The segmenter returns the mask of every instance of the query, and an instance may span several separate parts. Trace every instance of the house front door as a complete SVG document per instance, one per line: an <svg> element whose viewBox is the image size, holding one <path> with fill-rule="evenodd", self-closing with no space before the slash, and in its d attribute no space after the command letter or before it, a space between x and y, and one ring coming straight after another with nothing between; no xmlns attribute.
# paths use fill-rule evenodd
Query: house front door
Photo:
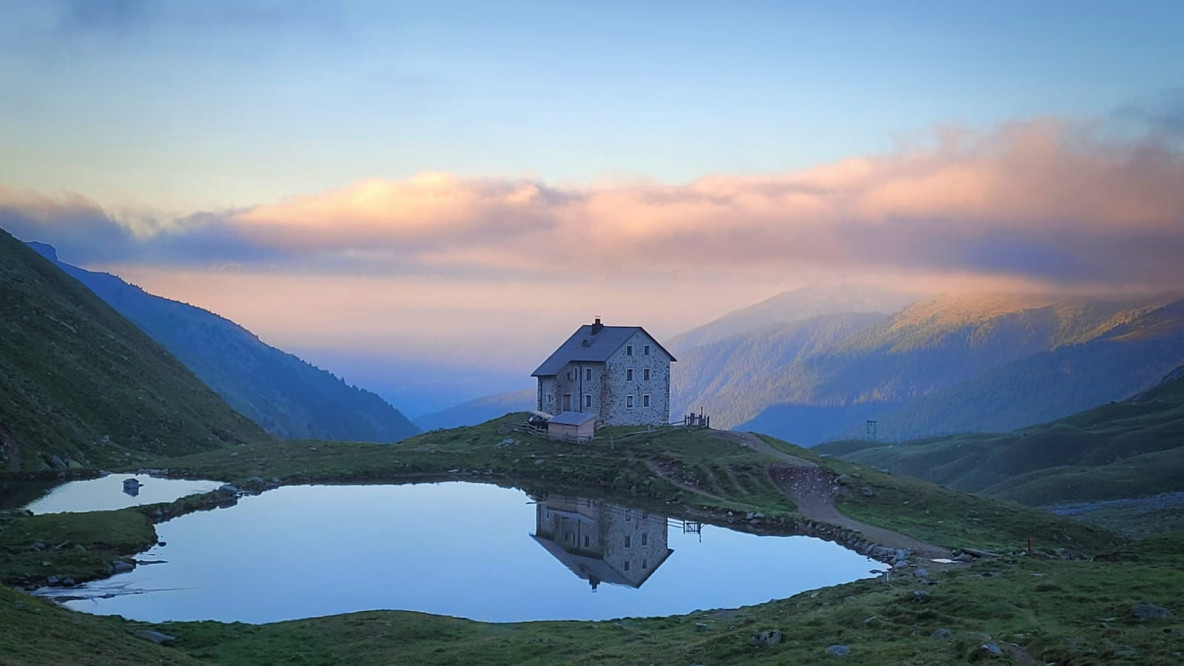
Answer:
<svg viewBox="0 0 1184 666"><path fill-rule="evenodd" d="M571 411L572 407L571 405L572 399L572 394L566 392L563 396L563 411Z"/></svg>

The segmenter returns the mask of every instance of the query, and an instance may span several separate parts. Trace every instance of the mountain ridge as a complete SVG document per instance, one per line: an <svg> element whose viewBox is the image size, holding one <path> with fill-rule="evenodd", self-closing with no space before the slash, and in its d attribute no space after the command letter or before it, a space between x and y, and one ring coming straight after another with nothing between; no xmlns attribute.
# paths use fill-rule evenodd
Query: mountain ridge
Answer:
<svg viewBox="0 0 1184 666"><path fill-rule="evenodd" d="M73 278L7 232L0 230L0 443L8 470L24 472L77 466L126 465L164 455L181 455L242 443L266 440L268 436L255 424L231 408L169 352Z"/></svg>
<svg viewBox="0 0 1184 666"><path fill-rule="evenodd" d="M198 307L154 295L111 274L88 271L61 261L52 246L35 242L28 245L76 279L170 351L232 407L274 435L290 439L354 440L393 443L420 431L402 413L374 393L346 384L342 379L295 356L264 343L254 333L228 319Z"/></svg>
<svg viewBox="0 0 1184 666"><path fill-rule="evenodd" d="M673 389L675 408L703 407L721 427L756 430L804 445L855 434L868 418L878 420L882 437L905 438L982 428L981 413L1000 412L1000 430L1045 421L1102 403L1132 395L1184 360L1184 317L1175 311L1183 302L1177 294L1116 298L1056 298L1047 296L983 294L929 298L862 326L818 338L811 353L776 358L766 351L795 336L802 322L758 329L681 352ZM1021 391L1011 396L1007 383L1022 382ZM1036 391L1042 384L1054 392L1042 397Z"/></svg>

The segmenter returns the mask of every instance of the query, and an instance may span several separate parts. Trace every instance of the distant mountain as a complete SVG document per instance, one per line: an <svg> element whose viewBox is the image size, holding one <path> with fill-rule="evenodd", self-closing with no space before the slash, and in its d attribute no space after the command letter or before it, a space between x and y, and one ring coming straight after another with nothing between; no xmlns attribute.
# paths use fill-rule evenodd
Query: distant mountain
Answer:
<svg viewBox="0 0 1184 666"><path fill-rule="evenodd" d="M876 415L879 437L890 440L925 434L979 431L996 432L1007 431L1050 420L1135 394L1154 384L1167 368L1184 359L1184 302L1177 302L1086 342L1061 346L1053 350L1024 357L987 371L976 377L911 401L901 407L886 411L882 410ZM1169 328L1156 331L1163 316L1178 320ZM863 429L861 423L843 433L849 436L861 436Z"/></svg>
<svg viewBox="0 0 1184 666"><path fill-rule="evenodd" d="M986 420L1000 429L1029 425L1133 394L1184 360L1184 325L1177 324L1173 312L1182 306L1175 296L1123 300L1063 299L980 295L936 298L914 304L890 316L849 314L810 319L791 325L761 329L680 353L673 404L683 408L702 406L719 426L763 432L804 445L863 432L865 419L876 418L880 437L903 438L973 429ZM812 333L811 344L800 351L796 346L803 327L823 324L830 327ZM792 354L768 353L784 345Z"/></svg>
<svg viewBox="0 0 1184 666"><path fill-rule="evenodd" d="M414 423L425 431L477 425L512 412L527 411L536 409L536 401L537 389L525 389L517 391L509 392L480 397L450 408L415 418Z"/></svg>
<svg viewBox="0 0 1184 666"><path fill-rule="evenodd" d="M232 409L171 354L74 279L9 234L0 229L0 463L10 471L28 471L75 465L91 466L134 465L146 455L182 455L232 444L267 439L267 435L256 425Z"/></svg>
<svg viewBox="0 0 1184 666"><path fill-rule="evenodd" d="M298 358L266 344L245 328L203 309L153 295L110 274L87 271L59 261L52 246L30 242L30 246L87 287L180 359L187 367L235 409L271 433L287 439L321 439L343 441L397 442L420 431L397 410L374 393L346 384L343 380Z"/></svg>
<svg viewBox="0 0 1184 666"><path fill-rule="evenodd" d="M1177 369L1159 385L1129 400L1098 407L1051 422L1005 434L967 434L898 443L845 441L823 444L817 450L853 461L932 481L955 489L1037 505L1069 501L1108 500L1184 491L1184 371Z"/></svg>
<svg viewBox="0 0 1184 666"><path fill-rule="evenodd" d="M780 403L787 394L786 381L795 381L807 388L814 377L801 371L809 361L853 336L886 319L887 315L872 313L824 314L792 323L775 324L681 352L678 363L672 365L672 418L691 410L708 412L717 427L731 427L754 417L771 404Z"/></svg>
<svg viewBox="0 0 1184 666"><path fill-rule="evenodd" d="M843 284L809 285L781 293L751 306L727 314L715 320L672 338L667 346L673 351L683 351L775 325L792 323L823 315L862 313L891 314L919 299L914 294L871 286Z"/></svg>

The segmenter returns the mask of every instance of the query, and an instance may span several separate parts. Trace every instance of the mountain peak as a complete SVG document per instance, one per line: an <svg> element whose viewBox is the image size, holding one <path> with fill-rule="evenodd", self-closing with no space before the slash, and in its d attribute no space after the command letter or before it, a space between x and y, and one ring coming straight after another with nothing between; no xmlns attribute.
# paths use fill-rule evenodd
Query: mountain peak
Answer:
<svg viewBox="0 0 1184 666"><path fill-rule="evenodd" d="M53 246L46 243L35 241L31 241L26 243L29 247L37 252L45 258L53 262L59 262L57 251Z"/></svg>

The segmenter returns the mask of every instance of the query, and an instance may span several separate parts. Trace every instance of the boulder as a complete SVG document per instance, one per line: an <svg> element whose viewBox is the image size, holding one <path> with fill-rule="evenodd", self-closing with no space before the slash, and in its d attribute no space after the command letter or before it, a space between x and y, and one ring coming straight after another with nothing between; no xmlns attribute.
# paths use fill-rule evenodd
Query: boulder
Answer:
<svg viewBox="0 0 1184 666"><path fill-rule="evenodd" d="M116 560L111 563L111 567L112 573L120 573L129 572L134 569L134 564L121 560Z"/></svg>
<svg viewBox="0 0 1184 666"><path fill-rule="evenodd" d="M1131 607L1131 615L1139 620L1158 619L1172 619L1172 614L1168 610L1162 607L1146 603L1139 603Z"/></svg>
<svg viewBox="0 0 1184 666"><path fill-rule="evenodd" d="M176 640L175 637L153 630L142 629L137 631L133 634L140 638L159 644L170 642Z"/></svg>
<svg viewBox="0 0 1184 666"><path fill-rule="evenodd" d="M982 653L993 658L1002 658L1004 654L1001 648L996 644L992 642L982 644L981 649Z"/></svg>
<svg viewBox="0 0 1184 666"><path fill-rule="evenodd" d="M826 651L827 656L843 657L849 655L851 651L850 647L845 645L836 644L836 645L827 646Z"/></svg>
<svg viewBox="0 0 1184 666"><path fill-rule="evenodd" d="M938 628L930 635L931 639L936 640L947 640L952 638L953 636L952 632L944 628Z"/></svg>
<svg viewBox="0 0 1184 666"><path fill-rule="evenodd" d="M776 630L767 630L756 633L749 641L749 645L760 647L779 644L782 639L782 635L780 631Z"/></svg>

